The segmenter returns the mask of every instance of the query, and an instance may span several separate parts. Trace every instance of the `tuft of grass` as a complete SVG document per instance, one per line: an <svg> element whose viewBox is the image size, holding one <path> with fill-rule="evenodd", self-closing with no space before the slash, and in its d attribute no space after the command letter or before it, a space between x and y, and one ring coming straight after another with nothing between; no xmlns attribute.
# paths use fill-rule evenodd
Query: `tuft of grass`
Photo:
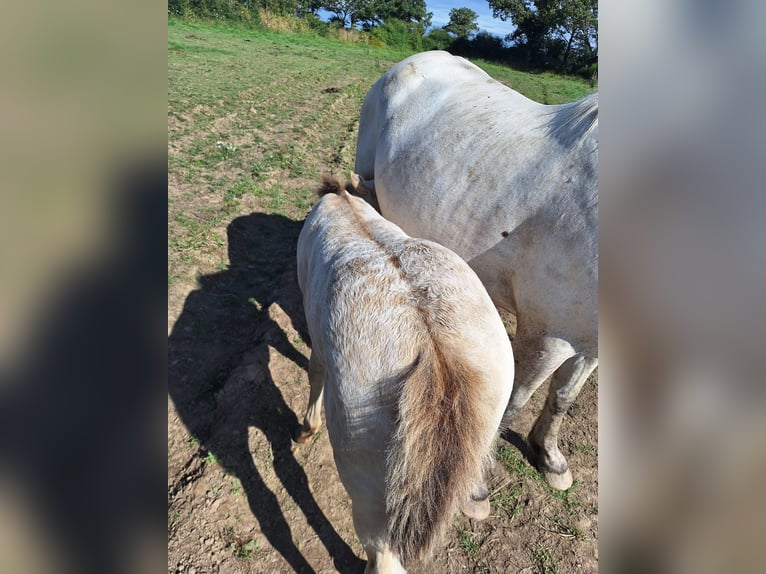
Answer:
<svg viewBox="0 0 766 574"><path fill-rule="evenodd" d="M566 537L573 538L579 542L585 541L586 537L584 532L580 529L570 524L559 516L555 515L547 518L556 526L556 533Z"/></svg>
<svg viewBox="0 0 766 574"><path fill-rule="evenodd" d="M524 458L515 446L503 444L497 451L497 458L512 475L518 477L525 479L529 479L544 482L542 475L524 459Z"/></svg>
<svg viewBox="0 0 766 574"><path fill-rule="evenodd" d="M253 539L244 544L236 542L232 542L229 546L229 548L235 557L244 560L251 560L255 558L259 558L265 555L266 551L260 548L260 543L255 539Z"/></svg>
<svg viewBox="0 0 766 574"><path fill-rule="evenodd" d="M212 452L207 452L207 453L203 458L203 460L204 464L209 465L213 465L217 463L217 459L214 453Z"/></svg>
<svg viewBox="0 0 766 574"><path fill-rule="evenodd" d="M570 453L574 454L579 453L591 454L595 454L596 450L594 446L586 443L581 443L574 441L568 441L568 446Z"/></svg>
<svg viewBox="0 0 766 574"><path fill-rule="evenodd" d="M230 142L219 140L215 144L215 156L221 161L229 159L235 156L238 150L237 146L236 146Z"/></svg>
<svg viewBox="0 0 766 574"><path fill-rule="evenodd" d="M532 550L532 555L537 567L537 571L541 574L558 574L558 566L553 556L551 548L545 545L541 544Z"/></svg>
<svg viewBox="0 0 766 574"><path fill-rule="evenodd" d="M520 499L523 488L523 484L515 484L501 489L491 497L490 501L496 512L502 513L511 518L516 517L521 512Z"/></svg>
<svg viewBox="0 0 766 574"><path fill-rule="evenodd" d="M251 166L251 173L254 178L259 181L265 180L273 171L278 169L283 171L294 177L302 176L304 173L304 165L306 160L296 148L293 143L283 148L280 148L265 155L258 161Z"/></svg>
<svg viewBox="0 0 766 574"><path fill-rule="evenodd" d="M516 448L511 445L502 445L497 451L497 458L513 476L525 479L535 480L544 486L550 495L561 502L566 510L571 513L579 509L582 504L575 491L582 484L576 480L571 487L565 491L560 491L549 486L542 475L532 466L526 460Z"/></svg>
<svg viewBox="0 0 766 574"><path fill-rule="evenodd" d="M459 534L458 543L463 552L471 559L475 561L478 559L481 544L475 539L473 533L467 530L461 530Z"/></svg>
<svg viewBox="0 0 766 574"><path fill-rule="evenodd" d="M260 548L260 542L256 539L252 539L245 541L239 538L236 534L233 526L227 524L220 533L222 537L232 555L238 559L245 560L260 559L269 552L265 549Z"/></svg>
<svg viewBox="0 0 766 574"><path fill-rule="evenodd" d="M581 484L579 481L575 481L569 489L565 491L558 490L548 487L548 491L551 496L561 502L564 507L570 514L576 512L581 508L582 504L575 491Z"/></svg>
<svg viewBox="0 0 766 574"><path fill-rule="evenodd" d="M598 369L595 369L589 376L587 380L586 379L586 384L590 384L596 387L598 387Z"/></svg>

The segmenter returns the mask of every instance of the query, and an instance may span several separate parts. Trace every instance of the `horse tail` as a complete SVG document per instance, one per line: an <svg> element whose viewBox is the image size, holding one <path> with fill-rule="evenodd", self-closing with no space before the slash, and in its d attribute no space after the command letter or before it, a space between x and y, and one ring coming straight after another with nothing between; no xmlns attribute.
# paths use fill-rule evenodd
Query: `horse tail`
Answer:
<svg viewBox="0 0 766 574"><path fill-rule="evenodd" d="M323 175L321 184L315 191L316 195L320 197L329 194L339 194L348 187L338 179L329 175Z"/></svg>
<svg viewBox="0 0 766 574"><path fill-rule="evenodd" d="M454 351L446 352L432 339L421 352L410 374L402 383L393 435L388 452L386 503L388 522L389 545L405 566L410 560L426 558L442 536L460 502L469 500L473 486L480 480L495 431L486 417L482 399L484 384L480 374Z"/></svg>
<svg viewBox="0 0 766 574"><path fill-rule="evenodd" d="M350 194L361 198L371 205L376 211L380 212L374 185L374 180L364 180L356 173L352 172L349 180L345 184L335 177L330 175L323 175L321 185L315 189L315 194L320 198L325 195L332 194L340 195L344 191Z"/></svg>

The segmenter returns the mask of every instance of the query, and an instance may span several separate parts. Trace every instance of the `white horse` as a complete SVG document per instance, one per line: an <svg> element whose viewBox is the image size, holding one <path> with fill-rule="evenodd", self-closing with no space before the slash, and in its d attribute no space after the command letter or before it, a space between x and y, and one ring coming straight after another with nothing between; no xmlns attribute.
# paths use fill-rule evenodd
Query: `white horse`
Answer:
<svg viewBox="0 0 766 574"><path fill-rule="evenodd" d="M368 556L366 572L399 573L409 561L428 556L457 508L473 518L485 518L490 512L483 475L513 382L514 366L512 351L501 320L480 280L464 261L441 244L410 238L395 225L382 218L368 203L346 192L339 183L326 180L319 193L324 195L307 218L299 237L297 255L299 280L312 347L309 365L310 396L305 421L296 441L304 442L319 429L323 395L328 431L339 475L350 497L355 528Z"/></svg>
<svg viewBox="0 0 766 574"><path fill-rule="evenodd" d="M597 130L597 94L567 105L549 106L536 103L500 83L464 59L444 52L425 52L403 60L380 78L367 94L361 113L355 169L379 211L409 234L442 243L464 258L480 277L496 305L517 315L514 349L517 360L516 381L503 425L510 422L542 383L554 373L548 401L528 438L537 455L537 464L551 486L564 490L572 485L572 475L558 447L558 432L564 415L597 364Z"/></svg>

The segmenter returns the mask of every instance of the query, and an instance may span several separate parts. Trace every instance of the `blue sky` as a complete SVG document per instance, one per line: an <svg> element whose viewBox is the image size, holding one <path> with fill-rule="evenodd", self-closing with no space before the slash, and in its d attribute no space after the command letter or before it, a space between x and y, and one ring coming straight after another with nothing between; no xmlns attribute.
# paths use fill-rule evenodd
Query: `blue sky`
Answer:
<svg viewBox="0 0 766 574"><path fill-rule="evenodd" d="M460 0L456 2L450 2L439 0L426 0L428 11L433 12L432 27L441 27L445 25L449 22L449 13L452 8L466 7L469 8L478 14L478 24L481 30L503 37L513 31L514 27L509 21L504 22L499 19L492 18L492 12L486 0Z"/></svg>

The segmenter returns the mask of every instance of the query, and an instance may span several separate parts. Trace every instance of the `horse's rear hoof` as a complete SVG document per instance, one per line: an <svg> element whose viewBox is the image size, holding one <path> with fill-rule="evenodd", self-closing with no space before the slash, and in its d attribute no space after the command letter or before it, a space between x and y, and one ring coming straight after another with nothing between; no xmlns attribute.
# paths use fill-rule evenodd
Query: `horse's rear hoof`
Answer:
<svg viewBox="0 0 766 574"><path fill-rule="evenodd" d="M294 437L294 441L299 444L304 444L314 435L316 431L308 430L299 427L298 433Z"/></svg>
<svg viewBox="0 0 766 574"><path fill-rule="evenodd" d="M488 497L481 500L474 500L472 499L460 505L460 509L463 514L469 518L480 520L486 519L489 515L491 510Z"/></svg>
<svg viewBox="0 0 766 574"><path fill-rule="evenodd" d="M573 485L573 477L570 470L568 469L562 473L556 473L545 471L542 473L546 481L552 488L563 491L567 490Z"/></svg>

